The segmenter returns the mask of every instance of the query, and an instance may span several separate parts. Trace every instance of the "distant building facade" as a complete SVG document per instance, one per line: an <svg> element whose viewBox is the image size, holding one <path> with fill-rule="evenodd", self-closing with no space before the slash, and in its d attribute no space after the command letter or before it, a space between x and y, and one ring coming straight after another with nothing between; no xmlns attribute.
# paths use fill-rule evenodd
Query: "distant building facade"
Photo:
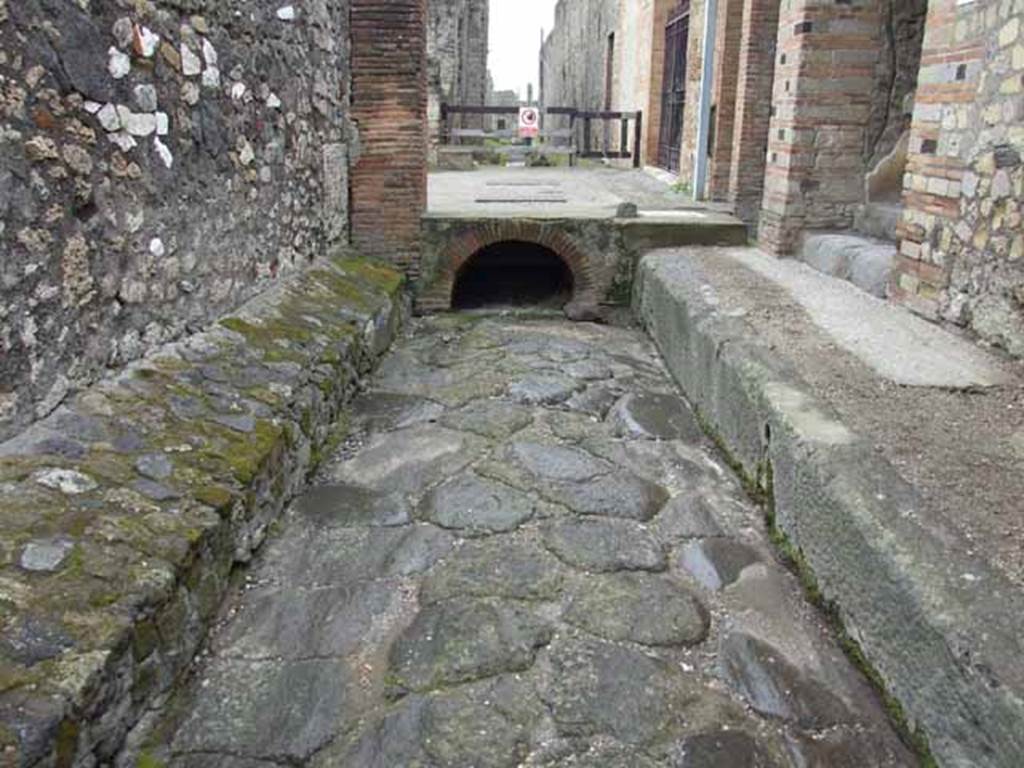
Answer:
<svg viewBox="0 0 1024 768"><path fill-rule="evenodd" d="M437 142L440 130L441 104L446 103L465 105L484 105L489 91L487 64L488 52L489 0L429 0L427 33L428 81L428 117L433 145ZM464 125L473 122L467 119Z"/></svg>

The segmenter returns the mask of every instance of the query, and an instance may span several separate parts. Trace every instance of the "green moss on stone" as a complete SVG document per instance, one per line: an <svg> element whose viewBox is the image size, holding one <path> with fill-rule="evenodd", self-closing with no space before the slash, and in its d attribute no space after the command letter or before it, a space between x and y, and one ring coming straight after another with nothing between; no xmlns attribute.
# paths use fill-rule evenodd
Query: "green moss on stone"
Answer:
<svg viewBox="0 0 1024 768"><path fill-rule="evenodd" d="M221 486L211 485L198 488L194 492L196 499L202 503L219 511L228 509L234 501L234 494L228 489Z"/></svg>
<svg viewBox="0 0 1024 768"><path fill-rule="evenodd" d="M380 262L376 262L361 258L349 257L336 260L335 263L346 273L356 275L381 290L389 294L397 292L402 286L404 279L401 273L391 267Z"/></svg>
<svg viewBox="0 0 1024 768"><path fill-rule="evenodd" d="M142 752L139 756L136 763L136 768L166 768L166 764L161 760L157 759L147 752Z"/></svg>

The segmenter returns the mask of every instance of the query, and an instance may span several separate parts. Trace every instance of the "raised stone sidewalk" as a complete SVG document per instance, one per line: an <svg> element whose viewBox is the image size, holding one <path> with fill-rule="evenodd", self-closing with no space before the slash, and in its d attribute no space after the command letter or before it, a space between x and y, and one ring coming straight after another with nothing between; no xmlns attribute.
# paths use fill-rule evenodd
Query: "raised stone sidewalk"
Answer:
<svg viewBox="0 0 1024 768"><path fill-rule="evenodd" d="M779 539L823 600L834 611L905 714L909 725L927 739L939 765L957 768L1016 768L1024 763L1024 433L1021 366L794 261L780 261L753 249L669 249L653 253L641 263L635 293L637 310L699 416L751 482L772 501Z"/></svg>
<svg viewBox="0 0 1024 768"><path fill-rule="evenodd" d="M91 766L108 764L146 706L171 686L193 657L226 593L234 564L248 560L288 499L304 486L309 471L331 445L340 409L390 342L407 311L399 276L390 270L355 259L333 261L277 288L211 329L154 353L115 377L72 397L51 416L0 448L0 766Z"/></svg>

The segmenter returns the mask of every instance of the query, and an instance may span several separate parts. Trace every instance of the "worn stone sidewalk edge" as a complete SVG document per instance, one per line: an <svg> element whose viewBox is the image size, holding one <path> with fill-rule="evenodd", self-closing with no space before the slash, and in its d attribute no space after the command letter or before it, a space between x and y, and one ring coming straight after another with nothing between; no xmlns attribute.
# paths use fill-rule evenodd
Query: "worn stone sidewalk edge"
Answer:
<svg viewBox="0 0 1024 768"><path fill-rule="evenodd" d="M813 575L823 596L906 714L910 728L922 731L938 764L958 768L1018 768L1024 764L1024 601L1018 591L986 562L957 548L941 525L928 525L920 495L867 442L840 422L832 406L815 398L784 350L770 350L758 341L757 330L741 317L728 316L717 309L712 286L696 265L678 255L654 252L641 261L634 293L634 308L690 402L743 472L773 494L775 523Z"/></svg>
<svg viewBox="0 0 1024 768"><path fill-rule="evenodd" d="M358 258L337 258L282 283L201 334L163 348L68 401L57 413L0 447L0 620L4 629L0 660L0 764L7 766L91 766L107 763L116 753L129 729L189 665L227 590L233 565L248 560L289 498L302 489L320 451L328 448L342 407L387 348L410 311L400 275L389 269ZM88 435L70 440L68 424Z"/></svg>

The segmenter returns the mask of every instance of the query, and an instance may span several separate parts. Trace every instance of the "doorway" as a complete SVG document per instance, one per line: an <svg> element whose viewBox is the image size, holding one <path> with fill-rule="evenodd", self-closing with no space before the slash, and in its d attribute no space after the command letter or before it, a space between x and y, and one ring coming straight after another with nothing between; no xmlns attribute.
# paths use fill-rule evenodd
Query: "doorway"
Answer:
<svg viewBox="0 0 1024 768"><path fill-rule="evenodd" d="M658 166L673 173L679 172L686 91L687 47L689 38L690 0L684 0L671 13L665 28L665 51L662 82L661 111L658 152Z"/></svg>

